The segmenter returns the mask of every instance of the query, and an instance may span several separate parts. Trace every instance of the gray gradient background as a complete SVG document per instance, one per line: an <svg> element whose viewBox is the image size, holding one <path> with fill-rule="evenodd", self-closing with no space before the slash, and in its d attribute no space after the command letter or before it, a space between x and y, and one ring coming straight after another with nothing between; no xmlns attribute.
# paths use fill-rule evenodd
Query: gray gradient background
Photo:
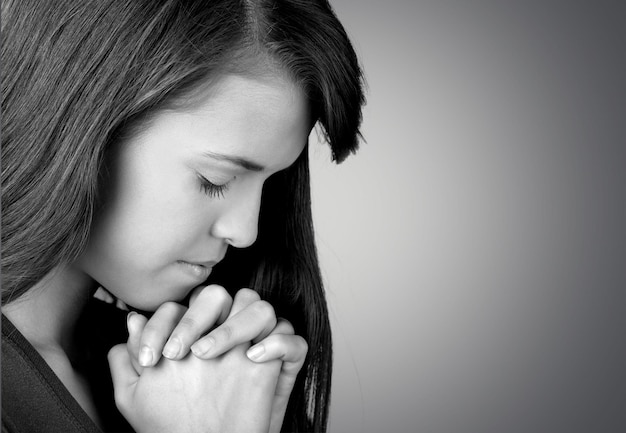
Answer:
<svg viewBox="0 0 626 433"><path fill-rule="evenodd" d="M331 166L325 146L312 145L313 198L318 242L335 334L336 358L330 432L507 433L622 433L626 431L626 132L626 1L467 1L333 0L333 4L360 54L369 84L363 131L367 141L358 155L339 166Z"/></svg>

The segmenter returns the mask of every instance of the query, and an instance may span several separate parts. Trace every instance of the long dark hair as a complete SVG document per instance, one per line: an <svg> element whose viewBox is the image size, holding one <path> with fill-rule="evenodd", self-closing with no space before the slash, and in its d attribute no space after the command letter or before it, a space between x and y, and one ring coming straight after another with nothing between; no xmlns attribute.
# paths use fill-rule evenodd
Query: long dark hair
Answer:
<svg viewBox="0 0 626 433"><path fill-rule="evenodd" d="M284 73L303 89L315 120L320 124L337 163L358 147L363 99L361 70L350 41L327 1L283 0L2 0L2 304L19 298L54 268L74 261L82 253L89 237L92 218L97 211L108 149L124 132L144 125L157 110L181 103L192 90L218 74ZM326 305L317 259L311 216L308 163L306 150L293 166L269 179L264 189L257 242L246 250L232 250L213 277L229 288L253 287L275 306L278 315L288 318L309 344L307 362L293 392L283 429L287 431L325 431L327 421L332 361L331 336Z"/></svg>

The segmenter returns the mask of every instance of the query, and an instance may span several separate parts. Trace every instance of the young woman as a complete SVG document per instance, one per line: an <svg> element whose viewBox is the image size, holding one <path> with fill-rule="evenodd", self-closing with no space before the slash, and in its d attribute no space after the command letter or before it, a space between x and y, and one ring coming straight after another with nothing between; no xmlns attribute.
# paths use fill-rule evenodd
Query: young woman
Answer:
<svg viewBox="0 0 626 433"><path fill-rule="evenodd" d="M363 98L360 67L346 34L326 1L278 0L5 0L2 4L2 431L53 431L230 432L325 431L327 421L332 359L330 330L312 231L306 142L313 125L321 125L338 163L357 148ZM103 287L106 298L132 311L128 313L93 298Z"/></svg>

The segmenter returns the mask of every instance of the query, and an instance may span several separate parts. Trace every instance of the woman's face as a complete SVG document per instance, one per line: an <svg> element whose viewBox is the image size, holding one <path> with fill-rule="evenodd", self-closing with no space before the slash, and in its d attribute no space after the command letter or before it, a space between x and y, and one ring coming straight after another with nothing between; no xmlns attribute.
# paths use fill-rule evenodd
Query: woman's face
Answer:
<svg viewBox="0 0 626 433"><path fill-rule="evenodd" d="M192 108L178 111L163 111L133 137L117 146L111 162L108 190L104 206L94 222L88 247L75 265L121 300L137 308L151 311L167 300L181 300L192 289L207 279L213 266L223 258L229 245L238 248L250 246L256 238L263 183L269 176L290 166L302 152L310 131L310 120L305 99L301 91L290 82L277 78L254 79L237 76L226 76L214 84Z"/></svg>

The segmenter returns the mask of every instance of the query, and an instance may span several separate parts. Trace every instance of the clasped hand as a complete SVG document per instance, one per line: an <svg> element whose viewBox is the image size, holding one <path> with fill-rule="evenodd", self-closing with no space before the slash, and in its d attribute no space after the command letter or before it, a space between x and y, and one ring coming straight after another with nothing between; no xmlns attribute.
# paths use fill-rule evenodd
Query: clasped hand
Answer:
<svg viewBox="0 0 626 433"><path fill-rule="evenodd" d="M307 343L302 337L295 335L292 325L284 319L276 318L274 309L253 290L240 289L233 299L223 287L216 285L196 288L192 293L188 307L170 301L159 307L149 320L137 313L130 313L128 319L129 337L127 343L115 346L108 354L118 409L137 432L267 432L276 433L280 431L290 395L307 353Z"/></svg>

